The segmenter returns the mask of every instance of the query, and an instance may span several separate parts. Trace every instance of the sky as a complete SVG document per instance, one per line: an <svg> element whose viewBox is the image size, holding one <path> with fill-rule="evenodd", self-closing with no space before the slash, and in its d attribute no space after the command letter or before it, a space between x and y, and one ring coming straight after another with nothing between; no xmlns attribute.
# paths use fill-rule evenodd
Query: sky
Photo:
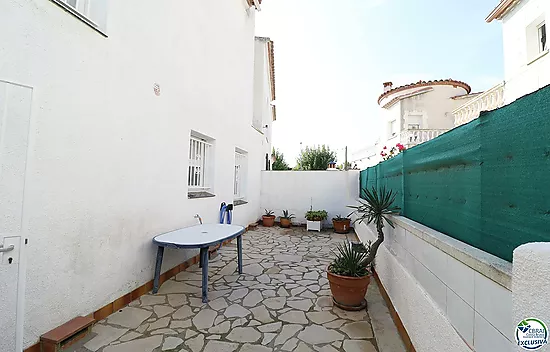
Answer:
<svg viewBox="0 0 550 352"><path fill-rule="evenodd" d="M326 144L338 152L338 164L343 162L345 145L350 152L375 143L382 124L377 98L382 92L382 82L393 81L394 87L424 80L453 78L470 84L474 92L486 90L504 79L501 23L497 21L487 24L485 18L500 0L264 0L256 19L256 35L269 37L275 42L275 62L277 121L273 124L273 146L283 152L288 163L293 166L302 146Z"/></svg>

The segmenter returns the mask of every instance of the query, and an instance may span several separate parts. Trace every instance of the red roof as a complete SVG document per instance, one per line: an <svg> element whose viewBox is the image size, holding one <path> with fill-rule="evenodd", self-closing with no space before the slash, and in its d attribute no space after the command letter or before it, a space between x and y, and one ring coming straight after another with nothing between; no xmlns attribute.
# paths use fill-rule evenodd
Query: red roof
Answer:
<svg viewBox="0 0 550 352"><path fill-rule="evenodd" d="M422 81L394 88L383 93L378 99L379 104L384 98L392 94L409 89L413 88L430 86L447 85L451 85L454 87L460 87L465 89L468 94L471 92L471 88L468 84L464 82L451 79L443 79L445 80Z"/></svg>

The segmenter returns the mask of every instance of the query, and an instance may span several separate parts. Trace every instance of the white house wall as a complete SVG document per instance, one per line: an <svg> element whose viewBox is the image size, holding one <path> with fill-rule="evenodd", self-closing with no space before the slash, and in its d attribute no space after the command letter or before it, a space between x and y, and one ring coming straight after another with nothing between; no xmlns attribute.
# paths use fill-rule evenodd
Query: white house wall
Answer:
<svg viewBox="0 0 550 352"><path fill-rule="evenodd" d="M261 205L261 212L265 209L274 211L276 216L280 216L283 210L288 210L296 216L293 222L299 224L306 224L305 214L312 206L314 210L326 210L329 214L324 226L332 226L331 218L337 215L347 216L352 211L346 206L355 204L355 200L359 195L359 171L349 170L351 171L278 171L262 172Z"/></svg>
<svg viewBox="0 0 550 352"><path fill-rule="evenodd" d="M192 215L199 213L205 222L217 222L220 201L233 202L234 147L246 150L249 156L247 192L248 204L235 207L234 222L245 226L259 217L260 173L270 146L263 135L251 128L253 102L254 14L248 14L242 1L110 1L107 16L107 39L50 1L9 0L0 2L0 22L5 30L1 32L0 79L28 85L34 88L23 223L23 231L29 239L25 329L25 347L36 343L41 334L79 315L86 315L152 279L156 249L150 241L154 235L197 223ZM214 139L215 157L214 198L187 199L189 137L191 129ZM174 267L196 253L190 251L167 251L162 270ZM160 87L160 96L154 95L153 86L156 82Z"/></svg>
<svg viewBox="0 0 550 352"><path fill-rule="evenodd" d="M542 18L546 20L547 33L550 33L550 2L546 0L522 0L503 19L503 41L504 59L505 79L506 83L505 92L505 103L508 104L520 97L536 90L550 84L550 55L546 55L533 62L534 57L528 50L529 41L535 37L528 35L528 27L535 21Z"/></svg>

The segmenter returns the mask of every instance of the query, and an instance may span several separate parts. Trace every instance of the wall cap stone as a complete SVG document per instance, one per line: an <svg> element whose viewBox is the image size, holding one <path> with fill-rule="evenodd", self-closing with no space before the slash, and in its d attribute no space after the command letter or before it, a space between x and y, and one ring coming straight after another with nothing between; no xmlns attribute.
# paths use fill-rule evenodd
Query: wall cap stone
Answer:
<svg viewBox="0 0 550 352"><path fill-rule="evenodd" d="M512 273L512 263L506 261L500 258L444 234L412 220L402 216L392 216L394 222L404 228L412 234L416 236L447 254L502 286L511 291L512 287L511 281Z"/></svg>

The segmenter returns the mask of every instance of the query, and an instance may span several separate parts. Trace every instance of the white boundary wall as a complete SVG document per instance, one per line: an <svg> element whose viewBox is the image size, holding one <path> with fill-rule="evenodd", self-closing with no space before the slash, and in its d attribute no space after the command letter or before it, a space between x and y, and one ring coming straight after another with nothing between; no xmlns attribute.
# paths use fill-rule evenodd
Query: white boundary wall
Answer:
<svg viewBox="0 0 550 352"><path fill-rule="evenodd" d="M388 226L384 228L386 235L384 245L380 247L376 261L376 270L417 351L456 351L503 352L512 350L514 338L513 334L515 325L512 319L511 270L511 264L491 255L406 218L395 217L395 230ZM373 225L357 224L355 230L362 242L375 239Z"/></svg>
<svg viewBox="0 0 550 352"><path fill-rule="evenodd" d="M513 311L514 323L517 324L523 319L533 317L542 320L548 327L550 320L550 243L542 243L531 243L520 246L515 249L513 259ZM542 351L550 350L548 345L540 350ZM517 346L516 351L526 351L520 347Z"/></svg>
<svg viewBox="0 0 550 352"><path fill-rule="evenodd" d="M282 210L287 209L296 216L292 223L301 224L306 224L305 214L312 204L314 210L327 210L328 218L324 226L332 226L331 218L339 214L346 217L352 210L346 206L354 205L359 194L359 171L351 170L348 171L262 171L262 181L260 206L261 214L266 209L275 211L277 218L282 214Z"/></svg>

